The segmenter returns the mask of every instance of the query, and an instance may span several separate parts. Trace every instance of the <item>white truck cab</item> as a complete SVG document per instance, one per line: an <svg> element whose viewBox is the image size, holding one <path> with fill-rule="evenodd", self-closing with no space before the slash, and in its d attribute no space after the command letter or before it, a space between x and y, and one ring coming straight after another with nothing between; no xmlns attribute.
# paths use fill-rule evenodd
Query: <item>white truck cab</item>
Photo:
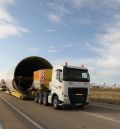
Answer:
<svg viewBox="0 0 120 129"><path fill-rule="evenodd" d="M83 106L89 103L89 86L90 78L89 73L87 68L81 67L70 66L66 64L67 65L62 65L57 67L53 69L52 75L52 79L50 83L49 84L50 95L49 93L48 97L48 103L52 103L54 108L58 109L60 105L69 105L67 104L74 105L79 105Z"/></svg>

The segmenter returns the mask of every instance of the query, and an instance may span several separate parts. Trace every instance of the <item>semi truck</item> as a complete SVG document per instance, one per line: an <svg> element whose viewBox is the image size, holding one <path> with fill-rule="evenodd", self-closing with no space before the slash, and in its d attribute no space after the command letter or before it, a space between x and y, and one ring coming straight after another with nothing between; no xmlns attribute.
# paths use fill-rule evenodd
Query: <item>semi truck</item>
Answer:
<svg viewBox="0 0 120 129"><path fill-rule="evenodd" d="M4 79L2 79L0 85L0 91L6 91L7 89L6 84Z"/></svg>
<svg viewBox="0 0 120 129"><path fill-rule="evenodd" d="M60 109L58 108L63 107L66 105L79 105L82 107L85 105L89 104L89 86L90 78L89 73L87 68L84 68L84 66L81 67L71 66L66 63L64 64L66 65L60 65L52 69L42 69L35 71L34 72L33 87L35 90L34 102L39 103L44 105L47 106L48 104L53 105L53 107L56 109Z"/></svg>
<svg viewBox="0 0 120 129"><path fill-rule="evenodd" d="M55 109L59 109L60 106L67 105L79 105L83 106L89 103L89 83L90 79L88 69L83 67L79 67L71 66L66 63L66 64L55 67L53 67L51 63L47 60L41 57L35 56L31 56L23 59L14 67L10 70L6 76L5 82L6 80L7 92L5 93L9 93L11 95L21 99L28 99L33 97L36 103L37 102L45 105L52 104Z"/></svg>

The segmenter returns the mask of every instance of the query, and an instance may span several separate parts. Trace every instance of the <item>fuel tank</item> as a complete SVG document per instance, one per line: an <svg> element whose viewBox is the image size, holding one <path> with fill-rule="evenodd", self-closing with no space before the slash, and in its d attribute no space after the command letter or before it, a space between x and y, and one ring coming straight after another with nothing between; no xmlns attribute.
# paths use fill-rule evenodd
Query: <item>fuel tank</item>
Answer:
<svg viewBox="0 0 120 129"><path fill-rule="evenodd" d="M36 56L33 56L25 58L19 62L16 66L9 71L6 77L6 84L9 90L16 90L20 92L21 93L25 94L29 93L30 90L28 90L32 87L33 81L33 72L37 70L44 69L52 69L53 67L50 62L45 59L41 57Z"/></svg>

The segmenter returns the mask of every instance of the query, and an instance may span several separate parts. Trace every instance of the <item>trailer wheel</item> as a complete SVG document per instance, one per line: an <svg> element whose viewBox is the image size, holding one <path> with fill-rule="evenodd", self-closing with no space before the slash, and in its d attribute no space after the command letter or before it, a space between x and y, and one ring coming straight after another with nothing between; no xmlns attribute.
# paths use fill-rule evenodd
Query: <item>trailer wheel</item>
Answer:
<svg viewBox="0 0 120 129"><path fill-rule="evenodd" d="M48 98L47 93L44 93L43 96L43 105L46 106L48 105Z"/></svg>
<svg viewBox="0 0 120 129"><path fill-rule="evenodd" d="M22 100L25 98L21 95L20 98Z"/></svg>
<svg viewBox="0 0 120 129"><path fill-rule="evenodd" d="M39 94L38 99L38 103L41 104L43 103L42 96L42 94Z"/></svg>
<svg viewBox="0 0 120 129"><path fill-rule="evenodd" d="M53 105L54 109L59 109L60 108L59 103L58 97L56 96L54 96L53 99Z"/></svg>

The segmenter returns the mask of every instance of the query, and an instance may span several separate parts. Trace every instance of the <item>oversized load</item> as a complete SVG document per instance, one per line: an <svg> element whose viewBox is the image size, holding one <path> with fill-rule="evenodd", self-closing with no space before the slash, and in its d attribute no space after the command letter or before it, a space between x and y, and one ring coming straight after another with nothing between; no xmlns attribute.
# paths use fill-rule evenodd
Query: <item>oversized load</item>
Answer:
<svg viewBox="0 0 120 129"><path fill-rule="evenodd" d="M33 72L37 70L44 69L52 69L52 65L46 60L43 58L35 56L30 56L32 57L28 57L22 60L17 64L15 68L11 69L8 73L6 79L6 85L11 93L14 91L16 95L16 91L22 94L28 94L30 91L31 86L32 88L33 80Z"/></svg>
<svg viewBox="0 0 120 129"><path fill-rule="evenodd" d="M83 66L82 67L78 66L71 66L67 63L59 65L53 68L51 64L46 60L45 59L40 57L32 56L33 57L28 57L19 62L16 67L9 72L6 79L6 86L8 87L9 91L10 94L19 98L23 99L29 97L29 95L34 97L34 101L44 105L52 104L55 109L58 109L66 105L79 105L83 107L85 105L89 104L89 86L90 78L89 74L88 69Z"/></svg>

